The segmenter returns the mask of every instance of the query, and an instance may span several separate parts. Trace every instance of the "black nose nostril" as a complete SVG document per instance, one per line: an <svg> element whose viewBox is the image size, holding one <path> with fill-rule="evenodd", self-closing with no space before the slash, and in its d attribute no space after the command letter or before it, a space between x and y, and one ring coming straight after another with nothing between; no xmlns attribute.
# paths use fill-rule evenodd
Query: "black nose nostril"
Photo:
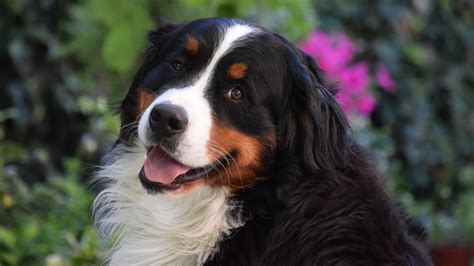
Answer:
<svg viewBox="0 0 474 266"><path fill-rule="evenodd" d="M162 103L155 106L151 111L149 117L149 123L151 128L155 134L159 137L169 137L184 131L188 123L188 119L185 110L181 107L175 105Z"/></svg>
<svg viewBox="0 0 474 266"><path fill-rule="evenodd" d="M178 119L174 118L170 118L167 126L172 130L178 131L184 129L185 125L185 121Z"/></svg>
<svg viewBox="0 0 474 266"><path fill-rule="evenodd" d="M150 118L149 116L150 123L160 123L162 120L162 113L158 110L155 108L150 112Z"/></svg>

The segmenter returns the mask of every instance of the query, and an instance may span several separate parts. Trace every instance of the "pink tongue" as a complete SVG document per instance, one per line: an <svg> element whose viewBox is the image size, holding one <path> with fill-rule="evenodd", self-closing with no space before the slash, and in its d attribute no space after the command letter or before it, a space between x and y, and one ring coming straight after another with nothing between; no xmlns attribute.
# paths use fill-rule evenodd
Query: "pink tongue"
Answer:
<svg viewBox="0 0 474 266"><path fill-rule="evenodd" d="M180 164L172 159L158 148L155 146L148 154L144 164L144 169L145 175L148 180L153 182L157 182L165 184L169 184L173 182L178 176L185 173L190 170L190 169Z"/></svg>

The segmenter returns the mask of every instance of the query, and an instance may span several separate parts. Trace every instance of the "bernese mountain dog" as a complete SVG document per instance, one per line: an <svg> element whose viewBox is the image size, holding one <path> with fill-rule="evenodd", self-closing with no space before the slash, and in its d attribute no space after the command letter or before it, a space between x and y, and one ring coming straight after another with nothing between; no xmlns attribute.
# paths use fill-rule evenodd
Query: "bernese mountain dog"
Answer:
<svg viewBox="0 0 474 266"><path fill-rule="evenodd" d="M119 138L98 172L95 179L104 186L94 202L94 217L99 231L112 244L106 261L112 265L432 265L431 260L425 248L423 228L409 218L400 203L389 195L370 157L351 138L347 118L335 99L334 93L325 83L316 62L278 34L241 20L220 18L197 20L187 24L167 24L149 34L150 45L120 108L122 126Z"/></svg>

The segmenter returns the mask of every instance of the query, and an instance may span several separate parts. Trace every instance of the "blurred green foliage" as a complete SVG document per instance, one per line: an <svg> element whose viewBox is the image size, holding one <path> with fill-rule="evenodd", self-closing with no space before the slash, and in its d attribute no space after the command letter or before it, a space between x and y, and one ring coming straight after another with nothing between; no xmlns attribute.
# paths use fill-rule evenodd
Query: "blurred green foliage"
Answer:
<svg viewBox="0 0 474 266"><path fill-rule="evenodd" d="M70 35L69 39L66 46L66 51L71 54L77 55L84 65L92 69L88 71L97 71L98 68L102 68L121 74L130 74L130 71L135 67L136 61L146 44L146 35L148 31L156 26L153 21L150 13L148 9L149 1L109 0L88 0L81 3L73 4L70 9L72 20L67 23L66 30Z"/></svg>
<svg viewBox="0 0 474 266"><path fill-rule="evenodd" d="M38 184L30 188L17 176L12 173L6 176L0 175L0 200L1 204L0 213L2 220L0 224L0 264L5 265L33 265L44 264L49 259L56 257L56 260L75 265L81 265L93 263L97 261L100 248L99 240L91 224L89 216L90 208L93 198L89 191L79 181L77 175L81 163L78 158L66 160L66 172L64 176L51 176L45 183ZM1 160L0 165L4 167L5 161ZM6 172L13 171L7 167Z"/></svg>
<svg viewBox="0 0 474 266"><path fill-rule="evenodd" d="M63 264L94 264L100 255L99 240L92 228L90 208L93 197L86 183L99 159L112 145L118 133L119 123L114 110L125 94L134 71L147 44L145 36L150 29L157 27L164 21L181 22L203 17L221 16L244 18L281 33L294 42L302 39L316 27L325 31L343 31L355 40L360 50L357 54L374 65L383 61L398 83L396 94L389 94L376 90L379 105L370 120L353 120L355 138L374 151L382 169L389 177L387 182L414 214L427 225L435 242L474 241L474 169L474 124L473 57L474 29L471 3L467 1L429 0L383 0L375 2L367 0L299 1L269 0L252 1L208 0L82 0L5 0L0 3L0 88L2 92L0 99L0 265Z"/></svg>

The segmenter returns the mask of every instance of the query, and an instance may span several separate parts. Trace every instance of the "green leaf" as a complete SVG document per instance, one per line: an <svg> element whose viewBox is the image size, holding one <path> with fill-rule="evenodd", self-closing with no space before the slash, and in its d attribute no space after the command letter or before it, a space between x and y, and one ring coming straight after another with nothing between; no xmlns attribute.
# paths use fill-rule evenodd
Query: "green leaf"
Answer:
<svg viewBox="0 0 474 266"><path fill-rule="evenodd" d="M0 227L0 243L2 243L9 248L12 249L14 248L16 244L16 240L15 233L4 227Z"/></svg>
<svg viewBox="0 0 474 266"><path fill-rule="evenodd" d="M130 10L129 17L116 24L107 35L105 39L102 51L102 57L107 67L120 73L125 73L131 71L139 54L144 48L146 40L146 33L150 30L153 25L150 16L143 6L136 6Z"/></svg>
<svg viewBox="0 0 474 266"><path fill-rule="evenodd" d="M426 62L426 58L427 56L424 47L414 42L410 42L412 43L408 43L405 49L405 54L408 60L414 64L417 65L422 65Z"/></svg>
<svg viewBox="0 0 474 266"><path fill-rule="evenodd" d="M89 3L91 8L89 9L99 21L111 28L116 24L123 20L124 17L126 17L128 12L133 4L130 0L90 0Z"/></svg>

